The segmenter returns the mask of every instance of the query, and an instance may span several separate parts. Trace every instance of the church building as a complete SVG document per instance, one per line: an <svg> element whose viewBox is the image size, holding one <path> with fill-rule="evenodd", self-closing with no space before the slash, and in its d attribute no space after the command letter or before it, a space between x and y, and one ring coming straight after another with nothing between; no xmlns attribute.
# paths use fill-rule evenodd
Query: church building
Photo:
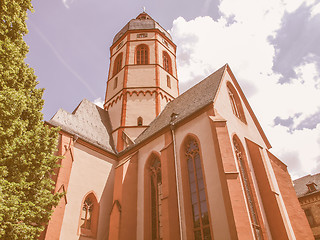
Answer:
<svg viewBox="0 0 320 240"><path fill-rule="evenodd" d="M103 109L85 99L70 113L61 109L46 124L60 127L57 155L64 156L54 178L56 192L67 192L56 208L48 225L40 239L53 240L108 240L204 240L297 239L314 239L306 217L298 202L286 165L269 151L271 146L236 79L229 65L225 65L185 92L180 95L176 61L176 47L169 33L146 13L143 12L131 20L115 35L110 50L110 63L105 100Z"/></svg>

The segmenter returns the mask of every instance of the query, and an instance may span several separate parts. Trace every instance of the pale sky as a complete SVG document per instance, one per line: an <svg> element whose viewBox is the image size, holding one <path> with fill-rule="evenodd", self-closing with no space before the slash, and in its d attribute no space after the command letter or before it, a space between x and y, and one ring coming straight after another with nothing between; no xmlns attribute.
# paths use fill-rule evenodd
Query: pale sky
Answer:
<svg viewBox="0 0 320 240"><path fill-rule="evenodd" d="M120 1L110 0L43 0L33 1L35 12L29 15L28 25L29 33L25 38L30 48L26 61L34 68L39 82L38 86L46 89L44 95L45 103L43 112L45 120L49 120L60 107L71 113L83 98L99 103L104 99L109 63L109 51L114 35L131 19L136 17L145 7L147 13L163 27L169 31L177 47L177 57L178 75L181 93L222 66L228 63L246 95L272 146L271 151L287 165L293 179L309 174L320 172L320 20L320 3L316 0L196 0L124 0Z"/></svg>

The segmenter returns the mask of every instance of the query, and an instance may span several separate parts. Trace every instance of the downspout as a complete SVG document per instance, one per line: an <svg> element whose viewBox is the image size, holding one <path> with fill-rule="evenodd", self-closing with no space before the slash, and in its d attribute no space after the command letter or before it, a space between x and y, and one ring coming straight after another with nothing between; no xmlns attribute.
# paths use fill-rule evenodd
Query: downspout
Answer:
<svg viewBox="0 0 320 240"><path fill-rule="evenodd" d="M185 239L183 237L182 222L181 211L180 196L179 195L180 191L180 187L178 175L178 165L177 161L176 144L175 129L174 120L177 116L176 114L172 114L171 116L170 127L173 140L174 161L175 165L175 170L176 184L177 196L178 210L179 228L180 236L180 240L181 240Z"/></svg>

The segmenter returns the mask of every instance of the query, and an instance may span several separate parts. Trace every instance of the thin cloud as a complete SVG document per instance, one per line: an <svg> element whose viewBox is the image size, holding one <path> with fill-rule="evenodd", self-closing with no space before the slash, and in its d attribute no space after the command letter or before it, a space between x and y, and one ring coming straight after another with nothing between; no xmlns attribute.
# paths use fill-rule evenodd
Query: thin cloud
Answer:
<svg viewBox="0 0 320 240"><path fill-rule="evenodd" d="M69 9L71 4L75 1L73 0L62 0L62 2L67 9Z"/></svg>
<svg viewBox="0 0 320 240"><path fill-rule="evenodd" d="M68 64L63 58L53 45L46 37L36 25L30 20L28 22L34 29L40 37L50 48L54 54L64 67L82 84L83 84L86 89L92 94L92 96L96 98L97 96L97 94L95 92L85 80Z"/></svg>
<svg viewBox="0 0 320 240"><path fill-rule="evenodd" d="M103 101L101 97L98 98L93 101L93 103L102 108L103 108L104 101Z"/></svg>

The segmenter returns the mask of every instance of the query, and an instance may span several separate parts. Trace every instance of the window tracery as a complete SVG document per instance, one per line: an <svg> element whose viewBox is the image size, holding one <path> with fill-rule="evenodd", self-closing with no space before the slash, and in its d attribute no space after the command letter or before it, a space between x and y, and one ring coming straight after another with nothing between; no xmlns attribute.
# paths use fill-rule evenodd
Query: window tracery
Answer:
<svg viewBox="0 0 320 240"><path fill-rule="evenodd" d="M81 222L80 227L83 228L87 229L91 229L91 220L93 208L93 204L91 199L89 198L87 198L84 202L82 209L81 220Z"/></svg>
<svg viewBox="0 0 320 240"><path fill-rule="evenodd" d="M82 204L81 208L80 219L79 230L81 235L89 237L95 237L96 235L98 221L99 209L99 205L95 196L91 191L85 198Z"/></svg>
<svg viewBox="0 0 320 240"><path fill-rule="evenodd" d="M260 224L258 218L257 211L254 203L253 196L249 180L248 170L245 163L245 159L242 145L240 144L238 140L234 137L233 139L233 143L235 152L239 167L241 178L243 185L247 201L247 205L249 210L251 221L256 239L263 239Z"/></svg>
<svg viewBox="0 0 320 240"><path fill-rule="evenodd" d="M158 240L162 239L162 216L161 212L162 208L161 200L162 196L162 184L161 167L161 163L160 161L157 157L152 160L150 167L151 177L151 218L152 236L152 240Z"/></svg>
<svg viewBox="0 0 320 240"><path fill-rule="evenodd" d="M187 160L187 165L189 181L189 187L191 198L192 211L193 219L193 225L194 239L198 240L207 240L211 239L211 232L209 220L209 215L206 195L202 169L201 165L201 161L198 144L195 139L190 139L186 145L185 153Z"/></svg>
<svg viewBox="0 0 320 240"><path fill-rule="evenodd" d="M245 118L244 113L240 99L237 93L231 84L231 83L228 82L227 85L227 89L231 105L232 109L233 112L235 116L245 123L246 123L246 119Z"/></svg>

